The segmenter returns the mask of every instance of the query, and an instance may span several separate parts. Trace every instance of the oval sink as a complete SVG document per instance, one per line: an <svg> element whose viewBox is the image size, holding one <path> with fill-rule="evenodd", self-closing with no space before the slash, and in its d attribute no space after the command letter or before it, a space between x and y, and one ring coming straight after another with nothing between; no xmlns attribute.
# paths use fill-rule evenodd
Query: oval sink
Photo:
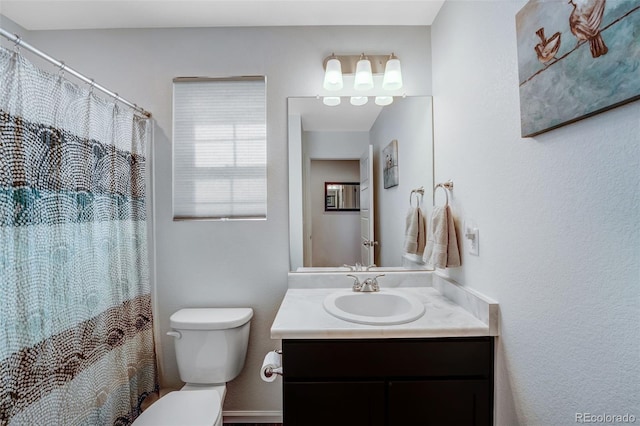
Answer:
<svg viewBox="0 0 640 426"><path fill-rule="evenodd" d="M424 314L425 306L413 295L398 291L385 289L378 292L355 292L348 290L344 290L332 293L325 298L323 304L326 311L337 318L356 323L375 325L390 325L406 323L416 320Z"/></svg>

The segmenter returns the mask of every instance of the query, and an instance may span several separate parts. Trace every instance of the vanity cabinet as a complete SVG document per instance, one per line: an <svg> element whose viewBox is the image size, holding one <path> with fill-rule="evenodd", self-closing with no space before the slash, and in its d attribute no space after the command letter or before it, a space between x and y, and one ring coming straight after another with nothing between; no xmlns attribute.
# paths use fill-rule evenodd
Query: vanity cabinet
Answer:
<svg viewBox="0 0 640 426"><path fill-rule="evenodd" d="M459 338L397 339L288 339L282 341L284 374L283 379L284 426L360 426L491 425L493 420L493 337L466 337Z"/></svg>

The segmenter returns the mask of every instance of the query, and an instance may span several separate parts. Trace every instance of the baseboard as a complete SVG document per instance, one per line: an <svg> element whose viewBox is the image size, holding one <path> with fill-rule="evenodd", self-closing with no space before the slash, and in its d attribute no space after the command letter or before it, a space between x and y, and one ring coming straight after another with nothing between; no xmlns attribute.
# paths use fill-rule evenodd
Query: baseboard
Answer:
<svg viewBox="0 0 640 426"><path fill-rule="evenodd" d="M283 419L282 411L223 411L223 422L231 424L238 423L282 423Z"/></svg>

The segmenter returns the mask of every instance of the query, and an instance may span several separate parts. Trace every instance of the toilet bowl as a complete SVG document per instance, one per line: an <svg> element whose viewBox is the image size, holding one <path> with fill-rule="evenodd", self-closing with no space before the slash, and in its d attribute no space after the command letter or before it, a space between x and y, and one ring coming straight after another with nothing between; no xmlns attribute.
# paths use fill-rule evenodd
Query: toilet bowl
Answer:
<svg viewBox="0 0 640 426"><path fill-rule="evenodd" d="M153 404L134 421L134 426L222 426L222 408L226 391L226 383L239 375L245 362L250 326L253 310L249 308L190 308L177 311L170 318L171 331L166 334L174 338L174 345L180 378L187 384L179 391L170 392Z"/></svg>

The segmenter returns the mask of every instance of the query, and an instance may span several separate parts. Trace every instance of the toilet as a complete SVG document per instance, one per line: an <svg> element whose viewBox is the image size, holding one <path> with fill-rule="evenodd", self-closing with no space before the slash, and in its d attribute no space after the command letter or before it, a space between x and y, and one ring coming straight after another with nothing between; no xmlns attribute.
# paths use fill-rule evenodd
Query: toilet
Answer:
<svg viewBox="0 0 640 426"><path fill-rule="evenodd" d="M179 391L171 392L154 403L133 422L134 426L222 426L222 408L226 391L226 382L231 381L239 375L245 363L251 319L253 315L252 308L189 308L179 310L170 316L171 331L166 334L173 337L180 379L187 384Z"/></svg>

